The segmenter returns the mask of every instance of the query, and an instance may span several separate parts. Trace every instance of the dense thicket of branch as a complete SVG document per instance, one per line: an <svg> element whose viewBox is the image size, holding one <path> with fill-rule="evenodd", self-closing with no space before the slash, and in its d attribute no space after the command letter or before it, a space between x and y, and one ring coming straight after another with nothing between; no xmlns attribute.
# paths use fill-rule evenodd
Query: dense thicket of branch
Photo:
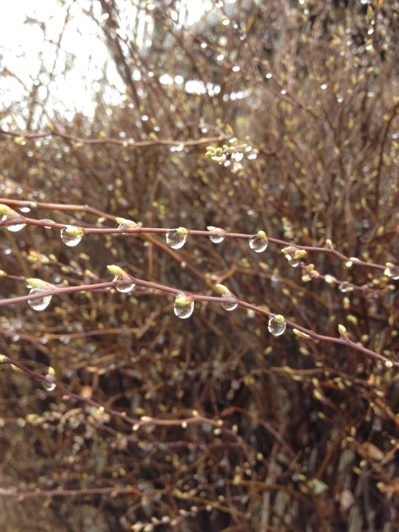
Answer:
<svg viewBox="0 0 399 532"><path fill-rule="evenodd" d="M90 230L76 248L63 245L58 226L51 229L32 224L15 233L1 227L1 298L6 299L27 295L26 279L38 278L55 285L76 286L111 282L107 266L115 263L134 278L143 280L130 295L107 288L57 295L47 309L37 313L25 303L2 306L0 320L1 385L2 515L15 515L9 530L39 523L47 529L148 530L328 530L391 529L398 520L399 389L397 376L398 316L397 280L387 275L398 264L399 130L397 11L388 3L345 6L343 2L218 2L207 16L190 28L176 23L177 2L137 2L148 32L146 48L138 41L143 32L126 13L131 3L101 0L102 17L88 11L84 14L97 24L125 90L102 83L93 118L78 113L71 121L38 99L37 91L27 90L26 100L10 109L1 131L2 202L29 218L98 229L116 228L116 217L133 220L148 228L186 227L198 231L210 226L250 236L265 230L271 242L261 255L249 249L247 238L228 238L216 245L203 235L191 235L182 249L171 250L160 233L119 234ZM242 305L231 313L205 298L198 301L191 319L180 320L173 314L173 297L153 290L152 283L204 296L215 296L214 285L223 283L239 299L265 311L264 315ZM350 344L321 341L287 332L276 338L268 332L267 313L277 314L319 335L338 338L338 324L345 325L350 340L365 350L352 349ZM293 269L274 240L310 248L302 266ZM340 255L370 263L370 268L342 259ZM70 22L69 3L64 2L66 28ZM109 103L107 93L123 92ZM381 360L365 355L366 350L382 356ZM54 45L62 53L62 38ZM55 76L48 74L48 91ZM319 251L334 248L337 254Z"/></svg>

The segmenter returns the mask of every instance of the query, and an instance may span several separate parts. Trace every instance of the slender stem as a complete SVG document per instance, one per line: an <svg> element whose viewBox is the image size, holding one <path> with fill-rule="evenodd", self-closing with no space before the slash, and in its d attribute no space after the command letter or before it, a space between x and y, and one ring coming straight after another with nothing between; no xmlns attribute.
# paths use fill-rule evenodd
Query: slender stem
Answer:
<svg viewBox="0 0 399 532"><path fill-rule="evenodd" d="M111 282L98 283L85 285L61 287L39 293L0 300L0 307L24 302L56 295L79 292L92 292L98 290L102 290L125 285L127 281L109 281ZM364 347L348 339L338 338L319 334L292 321L286 319L286 325L292 329L296 329L314 339L320 341L339 344L350 347L355 350L382 362L391 367L399 367L399 362L393 361L386 357ZM274 313L240 299L234 297L230 298L225 298L214 296L208 296L186 292L192 297L194 301L201 302L201 301L217 303L235 302L240 306L270 318ZM138 286L142 286L152 290L174 294L178 294L183 291L157 283L141 280L131 276L132 283Z"/></svg>
<svg viewBox="0 0 399 532"><path fill-rule="evenodd" d="M385 270L385 265L364 261L354 257L350 257L343 254L334 249L327 247L303 246L279 239L268 237L268 242L285 247L290 247L312 253L320 253L334 256L341 260L354 266L358 266L381 270ZM176 228L143 227L127 228L118 228L84 227L77 225L75 226L83 230L85 234L166 234ZM39 220L21 216L16 219L13 219L0 221L0 226L7 226L23 224L54 228L55 229L63 229L67 225L47 220ZM231 232L223 232L224 238L241 239L249 240L257 235ZM209 231L188 229L188 234L195 236L220 236L220 231ZM0 203L6 204L13 204L4 198L0 198Z"/></svg>

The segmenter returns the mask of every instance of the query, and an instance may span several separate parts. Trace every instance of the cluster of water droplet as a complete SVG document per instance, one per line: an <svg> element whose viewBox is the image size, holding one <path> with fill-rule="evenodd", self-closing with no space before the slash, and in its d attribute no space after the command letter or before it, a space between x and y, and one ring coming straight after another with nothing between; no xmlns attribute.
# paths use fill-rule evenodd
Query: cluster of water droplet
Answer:
<svg viewBox="0 0 399 532"><path fill-rule="evenodd" d="M258 253L260 253L266 250L268 245L268 240L265 232L263 231L258 231L257 235L253 237L249 240L249 248Z"/></svg>
<svg viewBox="0 0 399 532"><path fill-rule="evenodd" d="M183 227L179 227L179 228L166 232L166 241L169 246L173 249L180 249L185 245L189 231Z"/></svg>
<svg viewBox="0 0 399 532"><path fill-rule="evenodd" d="M247 159L255 159L257 156L257 150L253 150L253 148L246 144L239 144L237 138L233 137L229 139L229 145L225 144L221 147L207 146L206 150L205 157L214 161L225 167L231 166L232 173L236 172L242 168L241 162L246 154L249 154Z"/></svg>
<svg viewBox="0 0 399 532"><path fill-rule="evenodd" d="M209 145L206 149L205 157L209 159L211 159L219 163L220 164L222 164L226 162L227 154L227 147L222 148L222 147L215 148Z"/></svg>

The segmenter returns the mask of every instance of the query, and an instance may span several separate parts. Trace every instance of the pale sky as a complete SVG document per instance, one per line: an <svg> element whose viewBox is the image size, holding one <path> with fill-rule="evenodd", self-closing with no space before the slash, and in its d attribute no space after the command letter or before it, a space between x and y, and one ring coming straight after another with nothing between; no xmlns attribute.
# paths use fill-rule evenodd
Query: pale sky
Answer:
<svg viewBox="0 0 399 532"><path fill-rule="evenodd" d="M76 110L83 111L90 115L93 109L92 96L96 87L95 80L101 78L104 65L107 60L107 49L98 36L98 27L90 18L81 14L81 7L89 7L91 0L81 0L72 4L70 20L62 36L61 50L57 58L56 45L62 32L69 2L64 8L55 0L17 0L8 4L6 12L0 19L0 47L2 75L0 79L0 94L2 103L6 106L18 101L26 95L26 89L30 92L33 81L41 85L37 96L40 101L46 100L49 74L54 72L54 80L51 84L49 106L73 115ZM73 58L73 67L65 76L61 75L64 70L66 54ZM38 24L27 23L27 18L34 18L45 23L45 36ZM120 80L111 64L107 73L115 84ZM98 7L98 16L101 16L98 2L92 4ZM4 69L13 74L4 77Z"/></svg>
<svg viewBox="0 0 399 532"><path fill-rule="evenodd" d="M67 0L63 6L56 0L15 0L7 3L7 8L0 19L0 99L3 108L14 106L14 121L9 115L1 120L3 127L13 124L23 128L24 120L17 120L20 113L18 102L23 101L30 92L34 82L38 85L37 100L46 102L46 109L50 110L54 109L67 119L71 119L76 112L82 112L88 116L92 115L95 109L96 91L100 89L100 82L105 68L108 88L104 98L115 103L120 100L119 93L124 94L124 86L117 73L112 61L108 61L107 49L101 40L98 25L81 11L93 7L96 19L100 20L102 15L99 2L95 0ZM209 0L182 0L180 17L184 17L189 25L195 22L206 11L210 10L214 4ZM127 16L121 18L121 25L125 19L129 25L135 20L137 13L136 5L143 5L146 0L118 0L118 4L126 10ZM68 59L73 61L73 68L65 74L64 70ZM63 33L64 21L70 5L70 19ZM38 24L28 22L29 18L44 22L43 31ZM62 33L61 51L57 55L56 48ZM49 86L49 77L53 72L54 77ZM122 34L130 29L121 27ZM231 4L234 0L225 0L226 4ZM187 83L195 83L194 79Z"/></svg>

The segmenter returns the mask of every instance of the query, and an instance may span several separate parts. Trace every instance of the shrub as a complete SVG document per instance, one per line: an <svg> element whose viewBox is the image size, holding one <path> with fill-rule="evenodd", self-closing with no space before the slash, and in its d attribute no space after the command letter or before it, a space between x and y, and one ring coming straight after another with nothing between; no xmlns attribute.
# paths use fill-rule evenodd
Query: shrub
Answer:
<svg viewBox="0 0 399 532"><path fill-rule="evenodd" d="M56 529L191 530L268 530L272 528L330 530L383 529L398 521L398 389L397 368L398 188L397 7L381 3L346 7L337 2L257 2L215 3L209 15L192 26L177 23L178 2L137 3L147 22L144 30L134 26L130 3L102 0L84 13L101 32L123 89L108 86L105 77L99 82L94 116L77 113L69 120L67 110L38 100L34 82L24 101L10 108L2 128L2 317L2 424L4 513L14 515L13 529L44 520ZM70 6L59 5L66 13L64 33L74 19ZM55 70L42 83L51 94ZM17 232L15 222L27 225Z"/></svg>

